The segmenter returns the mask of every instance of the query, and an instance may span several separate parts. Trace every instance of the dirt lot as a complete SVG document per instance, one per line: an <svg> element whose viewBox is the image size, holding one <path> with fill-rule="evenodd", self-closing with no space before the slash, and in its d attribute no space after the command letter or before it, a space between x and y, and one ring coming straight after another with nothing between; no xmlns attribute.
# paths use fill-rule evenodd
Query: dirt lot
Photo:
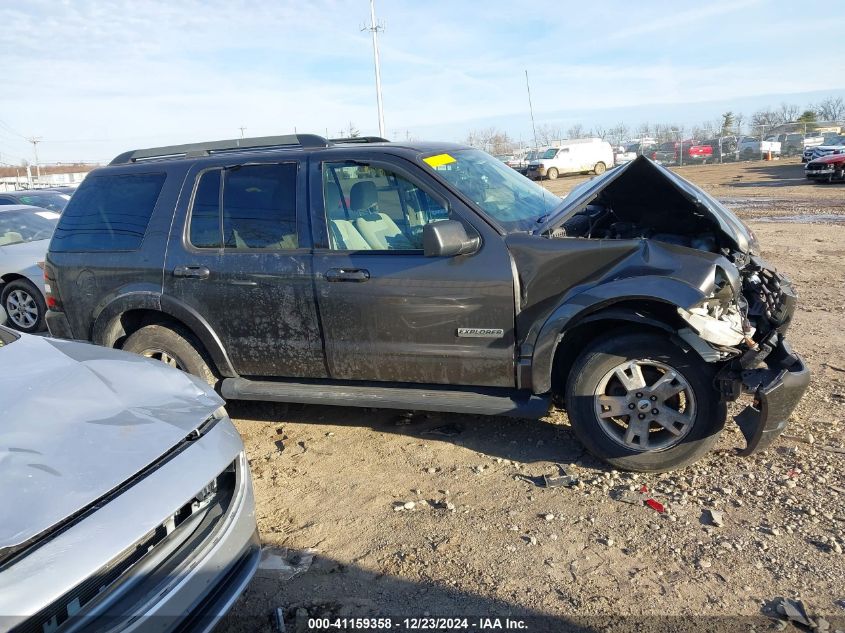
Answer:
<svg viewBox="0 0 845 633"><path fill-rule="evenodd" d="M801 294L801 305L791 331L791 344L805 356L815 376L785 435L766 453L748 459L734 455L742 437L730 421L715 451L694 467L668 475L638 476L610 471L583 452L560 412L538 422L442 414L408 421L389 411L319 407L283 407L257 403L232 403L230 411L244 437L255 480L259 524L264 544L295 549L313 548L318 552L309 569L288 581L278 571L260 570L223 628L230 631L274 630L270 614L277 606L286 609L288 631L294 630L297 606L313 615L471 616L528 617L531 631L626 629L641 626L655 630L726 628L748 631L754 615L757 631L777 629L769 618L775 597L801 598L812 616L823 616L837 628L845 630L845 455L829 449L845 447L845 223L845 187L807 184L797 161L681 168L680 172L738 210L756 231L768 258L793 279ZM555 463L570 465L582 481L576 488L541 489L522 479L555 472ZM664 513L614 500L611 493L645 486L667 508ZM545 184L562 194L584 178L570 177ZM723 512L723 526L713 526L706 508ZM807 215L816 223L774 221ZM444 425L456 435L428 434ZM395 510L394 505L411 501L414 509Z"/></svg>

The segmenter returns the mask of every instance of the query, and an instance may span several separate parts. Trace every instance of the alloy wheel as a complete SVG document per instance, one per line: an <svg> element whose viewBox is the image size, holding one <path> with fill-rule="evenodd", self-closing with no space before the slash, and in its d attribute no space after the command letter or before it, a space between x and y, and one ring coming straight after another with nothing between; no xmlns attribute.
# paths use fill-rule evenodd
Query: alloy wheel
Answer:
<svg viewBox="0 0 845 633"><path fill-rule="evenodd" d="M595 390L595 413L602 429L610 438L623 447L641 452L666 450L680 443L693 427L696 413L695 397L689 382L678 370L658 361L643 359L622 362L605 374Z"/></svg>
<svg viewBox="0 0 845 633"><path fill-rule="evenodd" d="M6 300L6 311L11 321L19 328L28 329L32 328L38 320L38 307L34 297L24 290L20 289L14 289L8 296Z"/></svg>

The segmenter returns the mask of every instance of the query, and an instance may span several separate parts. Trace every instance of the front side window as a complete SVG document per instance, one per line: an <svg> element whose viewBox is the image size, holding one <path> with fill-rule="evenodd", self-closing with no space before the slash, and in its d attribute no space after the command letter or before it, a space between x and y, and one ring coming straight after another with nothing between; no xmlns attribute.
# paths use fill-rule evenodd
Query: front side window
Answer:
<svg viewBox="0 0 845 633"><path fill-rule="evenodd" d="M189 236L191 244L198 248L216 248L256 250L288 250L298 248L296 207L297 163L280 163L276 164L244 165L210 170L203 173L197 182L191 214Z"/></svg>
<svg viewBox="0 0 845 633"><path fill-rule="evenodd" d="M404 177L388 169L368 164L343 162L323 164L323 189L330 248L336 250L416 251L422 249L422 231L425 224L449 218L449 211L444 204Z"/></svg>

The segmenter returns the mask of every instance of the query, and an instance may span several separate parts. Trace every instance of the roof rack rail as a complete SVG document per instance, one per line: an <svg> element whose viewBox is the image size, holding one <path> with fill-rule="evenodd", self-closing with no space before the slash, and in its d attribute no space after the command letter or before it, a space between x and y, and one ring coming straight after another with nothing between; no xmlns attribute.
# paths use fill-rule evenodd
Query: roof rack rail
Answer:
<svg viewBox="0 0 845 633"><path fill-rule="evenodd" d="M379 143L382 142L390 142L389 140L381 137L373 136L357 136L359 137L335 138L328 139L330 143L347 144Z"/></svg>
<svg viewBox="0 0 845 633"><path fill-rule="evenodd" d="M161 147L127 151L114 158L109 164L116 165L154 159L207 156L216 153L244 151L259 149L267 149L279 147L295 147L310 148L327 147L332 143L321 136L310 134L293 134L291 135L271 136L222 140Z"/></svg>

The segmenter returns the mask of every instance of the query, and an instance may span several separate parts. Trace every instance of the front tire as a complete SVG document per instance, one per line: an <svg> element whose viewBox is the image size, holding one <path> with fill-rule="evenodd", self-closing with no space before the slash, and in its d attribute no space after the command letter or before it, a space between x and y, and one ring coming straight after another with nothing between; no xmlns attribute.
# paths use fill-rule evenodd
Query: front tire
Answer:
<svg viewBox="0 0 845 633"><path fill-rule="evenodd" d="M603 162L599 162L595 165L593 170L594 174L599 175L603 174L606 170L606 164Z"/></svg>
<svg viewBox="0 0 845 633"><path fill-rule="evenodd" d="M215 388L218 379L200 344L191 333L177 326L163 325L146 325L130 335L121 349L163 362L168 365L199 377L205 381L211 386Z"/></svg>
<svg viewBox="0 0 845 633"><path fill-rule="evenodd" d="M551 168L547 170L547 178L550 180L555 180L558 178L559 174L558 170L555 168Z"/></svg>
<svg viewBox="0 0 845 633"><path fill-rule="evenodd" d="M726 418L727 408L713 384L713 369L692 351L685 352L661 335L643 333L623 335L598 341L585 350L574 363L566 387L566 402L569 419L576 436L593 455L619 469L643 472L667 471L691 464L707 453L717 440Z"/></svg>
<svg viewBox="0 0 845 633"><path fill-rule="evenodd" d="M41 331L45 329L46 302L40 290L30 281L26 279L17 279L5 284L1 296L0 301L8 317L8 325L22 332L33 333Z"/></svg>

